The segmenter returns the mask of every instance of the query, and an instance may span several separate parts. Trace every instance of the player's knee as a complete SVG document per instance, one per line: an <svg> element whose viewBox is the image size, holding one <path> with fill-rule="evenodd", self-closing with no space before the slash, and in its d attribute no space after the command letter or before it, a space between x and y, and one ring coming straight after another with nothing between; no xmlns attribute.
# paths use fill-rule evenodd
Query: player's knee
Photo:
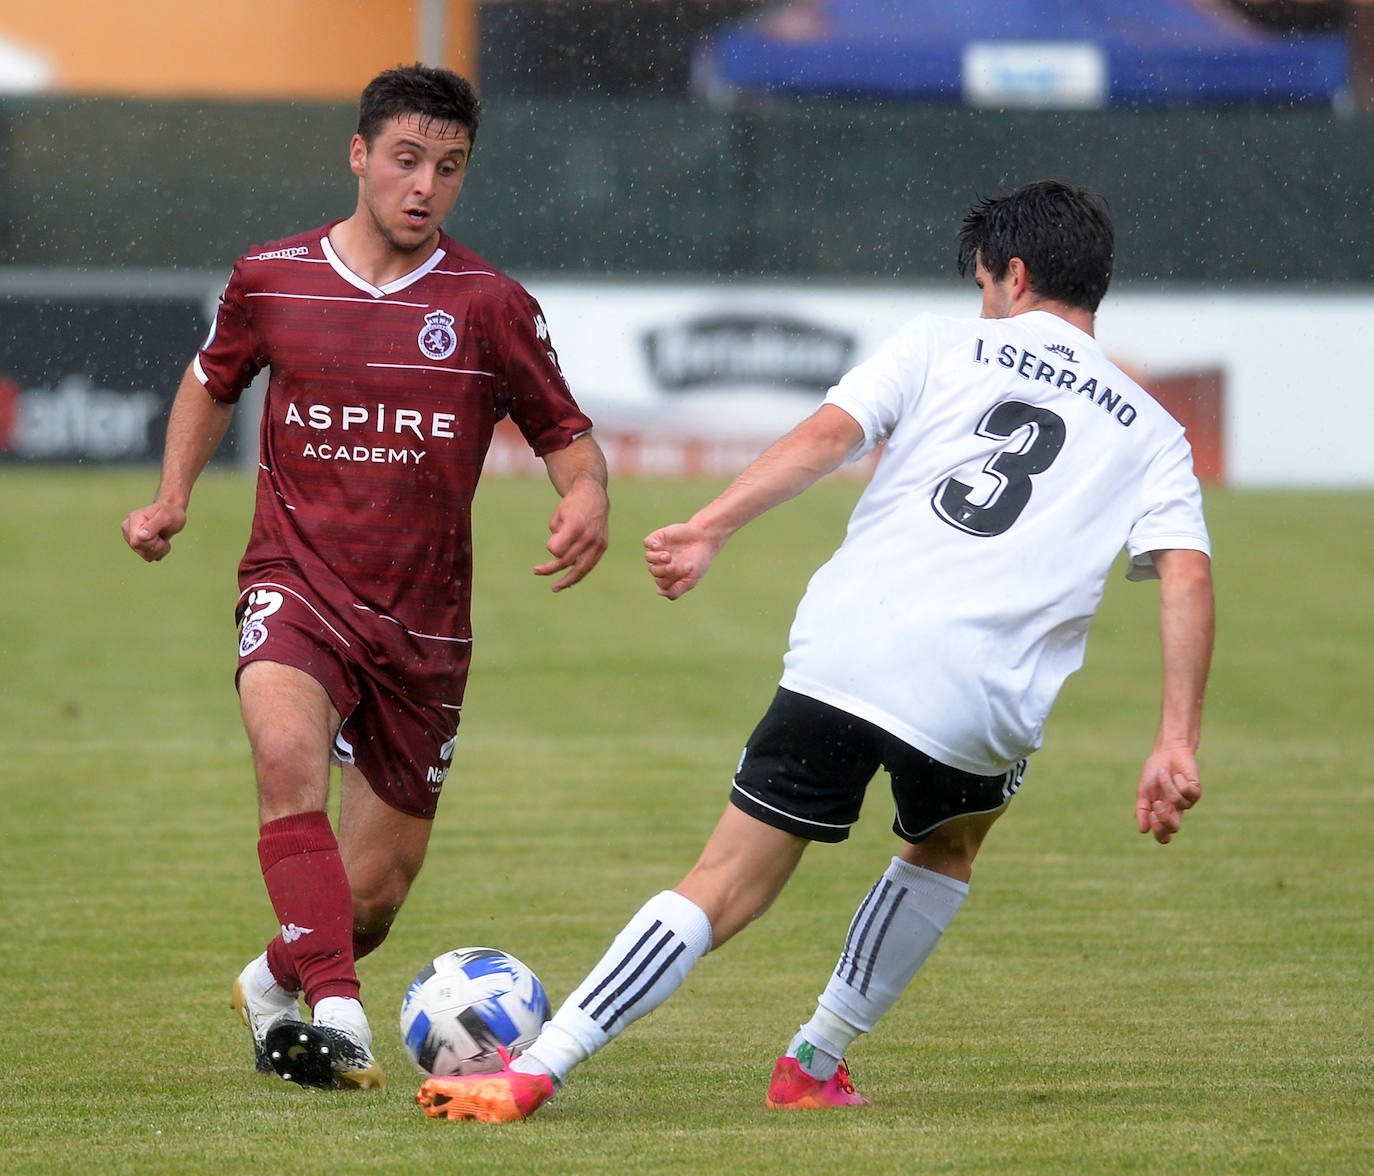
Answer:
<svg viewBox="0 0 1374 1176"><path fill-rule="evenodd" d="M253 742L253 756L260 797L277 805L288 805L295 798L306 799L323 782L327 789L328 751L315 746L315 742L298 732L287 729L261 733Z"/></svg>

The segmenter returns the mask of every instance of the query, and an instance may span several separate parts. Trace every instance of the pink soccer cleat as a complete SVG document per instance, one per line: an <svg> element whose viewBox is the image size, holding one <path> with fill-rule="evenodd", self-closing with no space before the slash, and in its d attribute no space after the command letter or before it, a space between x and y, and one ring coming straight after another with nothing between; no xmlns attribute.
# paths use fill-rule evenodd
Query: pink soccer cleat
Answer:
<svg viewBox="0 0 1374 1176"><path fill-rule="evenodd" d="M852 1084L846 1063L842 1061L833 1077L823 1081L815 1078L805 1072L794 1057L785 1056L778 1059L771 1080L765 1104L772 1109L815 1109L833 1107L852 1107L872 1105L870 1100L858 1094Z"/></svg>
<svg viewBox="0 0 1374 1176"><path fill-rule="evenodd" d="M504 1069L495 1073L458 1076L432 1077L424 1082L415 1097L427 1117L453 1120L470 1119L494 1123L524 1120L555 1093L552 1079L546 1074L528 1074Z"/></svg>

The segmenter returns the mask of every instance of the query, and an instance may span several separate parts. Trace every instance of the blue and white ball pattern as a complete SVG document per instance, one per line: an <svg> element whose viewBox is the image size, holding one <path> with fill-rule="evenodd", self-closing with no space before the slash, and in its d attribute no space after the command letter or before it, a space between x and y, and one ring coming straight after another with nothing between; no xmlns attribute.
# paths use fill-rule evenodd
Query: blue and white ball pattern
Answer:
<svg viewBox="0 0 1374 1176"><path fill-rule="evenodd" d="M551 1012L547 994L534 972L510 954L493 948L470 947L452 950L437 957L417 975L408 988L400 1012L400 1033L408 1054L422 1072L432 1075L487 1073L502 1069L501 1049L514 1057L534 1041Z"/></svg>

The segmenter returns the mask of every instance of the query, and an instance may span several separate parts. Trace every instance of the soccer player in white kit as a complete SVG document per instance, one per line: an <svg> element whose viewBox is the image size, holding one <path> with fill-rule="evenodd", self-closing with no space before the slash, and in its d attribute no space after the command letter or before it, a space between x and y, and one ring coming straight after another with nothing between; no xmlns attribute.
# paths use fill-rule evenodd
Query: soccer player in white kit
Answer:
<svg viewBox="0 0 1374 1176"><path fill-rule="evenodd" d="M1043 181L973 206L962 227L958 262L983 291L981 319L920 315L838 383L817 412L770 448L691 520L648 535L645 556L660 594L674 601L698 584L725 541L744 524L881 443L883 451L837 553L813 576L795 617L778 695L746 745L724 815L689 875L642 906L532 1046L497 1075L428 1080L417 1097L430 1116L498 1121L524 1118L560 1088L571 1069L676 991L698 959L759 916L778 895L810 841L843 841L879 766L891 775L900 850L863 900L815 1012L776 1063L765 1102L776 1109L867 1105L850 1081L844 1053L891 1007L933 950L967 895L972 863L989 828L1011 802L1064 679L1081 665L1088 630L1116 555L1126 549L1129 580L1159 579L1163 709L1137 788L1137 827L1167 844L1200 794L1196 752L1214 629L1209 542L1189 446L1181 426L1105 355L1093 336L1094 314L1110 280L1115 240L1105 201L1090 190Z"/></svg>

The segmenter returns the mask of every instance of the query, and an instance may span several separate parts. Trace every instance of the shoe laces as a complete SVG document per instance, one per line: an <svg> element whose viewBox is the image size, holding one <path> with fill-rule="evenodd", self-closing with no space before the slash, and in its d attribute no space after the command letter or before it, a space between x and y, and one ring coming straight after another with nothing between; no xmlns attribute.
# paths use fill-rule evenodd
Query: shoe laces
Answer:
<svg viewBox="0 0 1374 1176"><path fill-rule="evenodd" d="M844 1093L852 1095L856 1093L855 1088L850 1077L846 1062L843 1058L838 1066L834 1077L837 1085Z"/></svg>

